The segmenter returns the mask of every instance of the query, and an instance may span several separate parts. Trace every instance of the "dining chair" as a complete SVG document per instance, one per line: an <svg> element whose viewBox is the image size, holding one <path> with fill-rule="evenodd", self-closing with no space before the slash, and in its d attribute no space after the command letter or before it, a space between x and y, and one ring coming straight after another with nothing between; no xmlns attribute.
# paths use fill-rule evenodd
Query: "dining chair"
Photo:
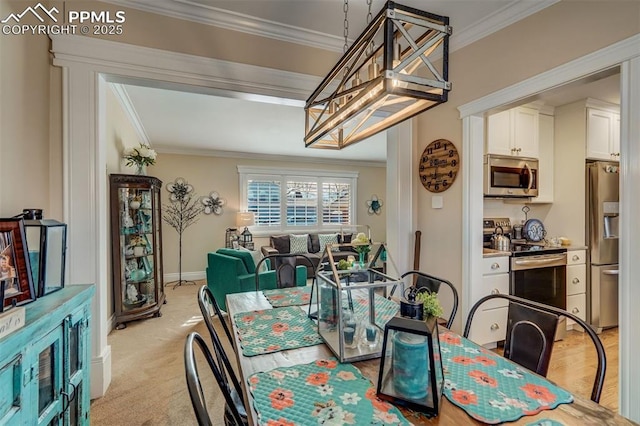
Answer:
<svg viewBox="0 0 640 426"><path fill-rule="evenodd" d="M248 424L246 412L242 398L242 393L238 393L239 384L233 383L234 388L231 388L225 374L225 370L230 377L235 377L228 360L225 356L221 364L220 359L216 361L201 335L196 332L192 332L186 338L184 350L184 358L186 379L188 390L196 418L200 426L210 426L214 424L209 414L196 360L196 344L204 357L225 399L224 424L228 426L243 426ZM215 339L214 344L214 352L219 352L215 345L220 343Z"/></svg>
<svg viewBox="0 0 640 426"><path fill-rule="evenodd" d="M401 275L402 280L403 279L408 276L413 276L413 285L420 291L427 291L431 293L438 293L442 284L448 286L453 296L453 305L449 316L445 324L446 328L451 329L458 307L459 299L458 292L451 282L416 270L411 270Z"/></svg>
<svg viewBox="0 0 640 426"><path fill-rule="evenodd" d="M492 294L479 299L471 308L468 315L463 335L467 339L471 330L473 318L478 308L486 302L495 299L506 299L509 303L504 357L534 371L538 368L548 368L552 349L555 331L555 326L549 326L555 321L556 326L560 317L565 317L575 322L587 333L594 345L597 355L597 366L591 394L591 400L597 403L600 399L606 370L606 356L603 345L596 333L585 321L573 314L562 309L506 294ZM522 362L526 364L537 366L532 368L520 363ZM532 352L536 354L533 363L531 355ZM548 332L552 327L553 333Z"/></svg>
<svg viewBox="0 0 640 426"><path fill-rule="evenodd" d="M207 285L203 285L198 292L198 304L207 328L213 340L213 335L216 334L211 315L211 308L213 309L213 313L218 316L220 322L232 348L234 348L234 340L229 327L224 317L222 316L222 312L217 302L215 297Z"/></svg>
<svg viewBox="0 0 640 426"><path fill-rule="evenodd" d="M313 265L311 259L307 256L303 254L297 254L281 253L279 254L271 254L263 257L256 266L256 270L259 270L263 262L269 261L273 266L276 272L276 284L277 288L286 288L306 285L307 273L307 269L305 265L297 266L297 260L301 258L305 260L309 265ZM256 274L255 279L256 287L256 291L262 290L260 283L260 275ZM315 282L315 275L313 279Z"/></svg>

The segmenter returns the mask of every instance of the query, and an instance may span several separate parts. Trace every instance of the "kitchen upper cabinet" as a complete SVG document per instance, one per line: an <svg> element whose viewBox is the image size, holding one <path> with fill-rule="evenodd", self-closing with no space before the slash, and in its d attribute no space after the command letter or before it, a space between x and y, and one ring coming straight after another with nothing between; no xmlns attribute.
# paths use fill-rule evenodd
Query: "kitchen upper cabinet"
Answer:
<svg viewBox="0 0 640 426"><path fill-rule="evenodd" d="M503 155L526 157L538 158L539 154L539 113L537 109L526 107L519 107L509 110L494 114L488 117L487 130L487 153Z"/></svg>
<svg viewBox="0 0 640 426"><path fill-rule="evenodd" d="M620 115L616 112L594 108L587 108L587 133L586 156L589 159L613 161L619 161L620 151Z"/></svg>

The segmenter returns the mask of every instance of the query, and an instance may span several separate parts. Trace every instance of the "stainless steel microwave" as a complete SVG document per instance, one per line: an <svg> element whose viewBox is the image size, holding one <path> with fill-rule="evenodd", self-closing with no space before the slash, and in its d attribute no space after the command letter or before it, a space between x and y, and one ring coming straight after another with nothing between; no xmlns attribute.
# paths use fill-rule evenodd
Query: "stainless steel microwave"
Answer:
<svg viewBox="0 0 640 426"><path fill-rule="evenodd" d="M539 169L538 160L534 158L518 157L487 154L484 159L484 197L491 197L505 198L510 197L538 197Z"/></svg>

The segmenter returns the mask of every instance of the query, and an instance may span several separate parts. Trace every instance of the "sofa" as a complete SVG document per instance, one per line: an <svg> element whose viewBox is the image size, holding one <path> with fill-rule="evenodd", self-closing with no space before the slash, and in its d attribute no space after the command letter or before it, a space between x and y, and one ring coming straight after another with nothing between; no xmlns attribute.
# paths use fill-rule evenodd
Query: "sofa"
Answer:
<svg viewBox="0 0 640 426"><path fill-rule="evenodd" d="M262 246L261 251L264 256L279 254L300 254L306 256L309 260L302 257L296 258L296 266L302 265L307 268L307 278L313 278L324 252L321 248L320 238L328 242L328 235L335 235L337 244L347 244L351 242L352 234L328 233L324 234L314 233L309 234L283 234L270 236L269 242L269 246ZM338 251L331 252L335 261L345 259L349 256L353 256L357 258L357 254L351 246L340 246ZM306 236L306 252L298 244L297 249L295 243ZM294 250L292 250L292 241L294 241ZM277 258L275 268L279 266Z"/></svg>
<svg viewBox="0 0 640 426"><path fill-rule="evenodd" d="M251 251L222 248L207 254L206 278L208 287L211 291L221 309L226 311L226 294L250 291L256 291L256 263ZM270 269L270 262L268 258L264 262L265 270L258 271L260 289L273 289L278 288L278 280L277 271ZM306 285L306 278L304 274L304 268L300 267L296 273L296 285Z"/></svg>

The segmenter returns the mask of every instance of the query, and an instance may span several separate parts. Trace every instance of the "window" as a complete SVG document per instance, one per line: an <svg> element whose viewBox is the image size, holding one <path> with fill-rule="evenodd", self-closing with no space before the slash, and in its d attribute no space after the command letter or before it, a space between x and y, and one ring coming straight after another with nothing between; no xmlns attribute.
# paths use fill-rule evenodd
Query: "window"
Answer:
<svg viewBox="0 0 640 426"><path fill-rule="evenodd" d="M338 230L341 225L352 225L356 214L356 189L358 173L349 171L342 172L315 170L289 170L238 166L240 177L240 210L255 212L255 226L251 229L259 234L261 230L268 234L277 231L309 231Z"/></svg>

